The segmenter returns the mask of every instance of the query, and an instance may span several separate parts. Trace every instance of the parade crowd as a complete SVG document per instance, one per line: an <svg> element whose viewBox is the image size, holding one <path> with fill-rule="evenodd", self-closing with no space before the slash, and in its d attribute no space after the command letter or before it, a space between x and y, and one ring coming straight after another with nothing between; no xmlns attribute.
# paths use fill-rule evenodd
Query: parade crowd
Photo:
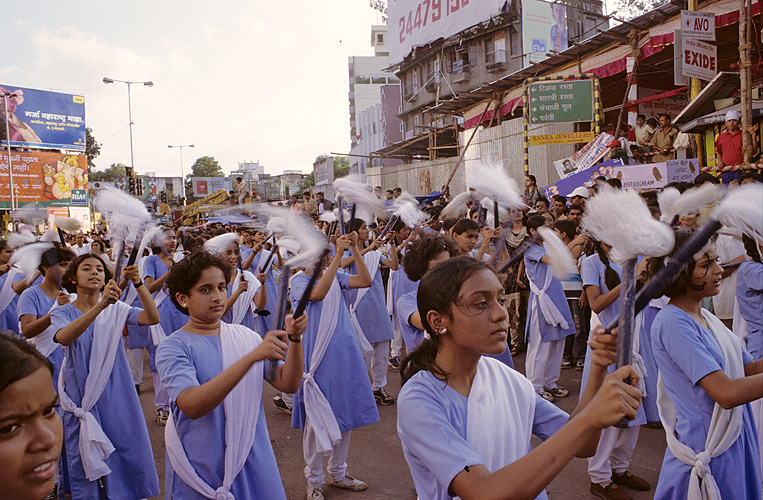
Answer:
<svg viewBox="0 0 763 500"><path fill-rule="evenodd" d="M0 499L142 499L161 494L147 426L165 425L167 465L164 496L168 499L254 500L286 498L262 405L271 403L291 415L292 426L302 430L307 499L331 498L330 487L361 491L368 487L347 462L352 430L379 421L378 405L397 405L397 430L419 499L547 498L543 488L575 457L587 458L591 493L605 499L630 500L629 490L653 491L656 499L761 499L761 400L763 393L763 243L743 228L725 226L662 286L662 293L634 317L632 363L615 369L618 333L605 328L619 318L621 290L627 287L615 240L593 236L590 210L598 197L619 196L619 180L610 178L547 200L531 175L523 179L522 206L503 207L447 192L420 205L417 224L394 214L395 201L408 195L399 189L375 193L389 214L345 213L321 193L293 197L282 220L307 220L328 248L317 261L289 266L288 229L253 213L253 224L234 226L221 222L192 227L156 227L143 254L132 264L127 257L138 240L119 253L108 232L15 234L0 242L0 382ZM638 256L637 289L659 273L706 221L722 194L761 193L761 174L747 172L723 188L711 174L636 195L655 223L663 225L676 243L660 256ZM628 472L641 426L665 429L668 444L657 485ZM153 376L155 422L145 422L139 399L146 360ZM582 371L582 386L572 391L558 384L562 369ZM404 384L396 401L387 391L387 370L399 370ZM579 392L577 408L569 416L553 402ZM272 402L261 400L265 380L280 392ZM515 370L512 358L526 351L525 374ZM716 196L694 207L692 200L712 191ZM685 209L668 213L668 195ZM562 256L571 260L572 268L560 273ZM541 446L531 447L532 435L542 438Z"/></svg>

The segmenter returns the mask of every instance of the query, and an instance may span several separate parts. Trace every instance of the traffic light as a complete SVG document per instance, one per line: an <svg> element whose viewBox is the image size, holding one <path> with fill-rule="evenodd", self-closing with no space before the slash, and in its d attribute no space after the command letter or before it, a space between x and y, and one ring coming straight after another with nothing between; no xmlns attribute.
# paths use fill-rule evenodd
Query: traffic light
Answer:
<svg viewBox="0 0 763 500"><path fill-rule="evenodd" d="M144 192L144 186L143 181L141 178L137 178L139 179L136 179L136 195L139 196L143 196Z"/></svg>
<svg viewBox="0 0 763 500"><path fill-rule="evenodd" d="M134 169L131 167L125 167L126 173L126 177L130 178L133 177L134 177Z"/></svg>
<svg viewBox="0 0 763 500"><path fill-rule="evenodd" d="M167 196L165 191L163 189L160 194L160 198L162 203L165 204L167 203Z"/></svg>
<svg viewBox="0 0 763 500"><path fill-rule="evenodd" d="M131 195L135 195L136 193L136 185L135 178L133 177L128 177L128 190Z"/></svg>

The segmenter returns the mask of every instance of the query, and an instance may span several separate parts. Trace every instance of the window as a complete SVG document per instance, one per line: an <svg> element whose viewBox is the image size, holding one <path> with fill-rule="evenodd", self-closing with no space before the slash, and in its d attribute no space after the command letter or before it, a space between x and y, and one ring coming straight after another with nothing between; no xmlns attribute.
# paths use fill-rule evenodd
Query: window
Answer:
<svg viewBox="0 0 763 500"><path fill-rule="evenodd" d="M478 54L479 52L479 48L477 44L473 44L469 46L469 62L472 67L477 67L479 58Z"/></svg>
<svg viewBox="0 0 763 500"><path fill-rule="evenodd" d="M376 122L373 122L372 125L372 133L375 134L377 133L376 126Z"/></svg>
<svg viewBox="0 0 763 500"><path fill-rule="evenodd" d="M384 43L384 35L380 33L376 35L376 44L379 45L383 45Z"/></svg>
<svg viewBox="0 0 763 500"><path fill-rule="evenodd" d="M386 84L387 81L386 77L371 77L371 84Z"/></svg>
<svg viewBox="0 0 763 500"><path fill-rule="evenodd" d="M355 83L358 84L370 84L370 78L366 76L356 76L355 79Z"/></svg>
<svg viewBox="0 0 763 500"><path fill-rule="evenodd" d="M400 80L398 78L394 77L388 77L387 79L387 83L392 84L399 84L400 82Z"/></svg>

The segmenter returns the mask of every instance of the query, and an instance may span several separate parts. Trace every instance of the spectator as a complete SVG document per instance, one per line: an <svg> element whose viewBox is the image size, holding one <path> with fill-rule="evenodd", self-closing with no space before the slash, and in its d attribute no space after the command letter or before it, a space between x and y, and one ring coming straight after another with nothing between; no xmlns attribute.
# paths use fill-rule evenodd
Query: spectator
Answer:
<svg viewBox="0 0 763 500"><path fill-rule="evenodd" d="M393 197L396 198L400 197L402 193L402 188L398 187L397 187L393 189Z"/></svg>
<svg viewBox="0 0 763 500"><path fill-rule="evenodd" d="M671 124L671 117L667 114L659 114L659 128L655 131L649 144L657 154L653 156L653 160L657 163L664 162L668 160L674 159L673 148L673 143L679 131L676 127Z"/></svg>
<svg viewBox="0 0 763 500"><path fill-rule="evenodd" d="M742 142L743 132L740 127L739 117L739 112L735 111L728 111L725 116L725 128L721 133L716 140L716 152L717 166L720 168L737 165L744 163L744 156L742 150ZM737 171L722 174L722 180L726 183L740 175ZM757 149L757 138L752 126L748 126L747 131L751 134L753 150Z"/></svg>
<svg viewBox="0 0 763 500"><path fill-rule="evenodd" d="M622 148L622 144L620 140L616 139L612 139L607 145L609 152L604 156L604 160L613 159L620 159L624 164L628 164L628 155L626 151Z"/></svg>
<svg viewBox="0 0 763 500"><path fill-rule="evenodd" d="M312 217L318 215L318 205L315 200L311 200L311 196L309 191L305 191L303 194L304 204L304 210L308 215Z"/></svg>
<svg viewBox="0 0 763 500"><path fill-rule="evenodd" d="M761 174L754 172L745 172L738 178L739 186L748 183L752 183L756 182L759 183L763 182L763 178L762 178Z"/></svg>
<svg viewBox="0 0 763 500"><path fill-rule="evenodd" d="M394 194L392 190L386 190L385 195L386 200L391 200L394 198Z"/></svg>
<svg viewBox="0 0 763 500"><path fill-rule="evenodd" d="M542 196L540 192L537 187L537 183L535 175L526 175L525 178L525 186L524 195L527 199L527 204L534 207L538 199Z"/></svg>
<svg viewBox="0 0 763 500"><path fill-rule="evenodd" d="M646 116L640 113L637 117L636 122L635 133L637 145L640 147L648 146L649 142L654 130L646 121Z"/></svg>
<svg viewBox="0 0 763 500"><path fill-rule="evenodd" d="M550 208L549 200L541 195L536 201L534 205L535 211L538 212L545 211L543 210L548 211Z"/></svg>
<svg viewBox="0 0 763 500"><path fill-rule="evenodd" d="M587 188L583 186L579 186L568 196L571 203L579 205L584 208L586 200L589 198L589 192Z"/></svg>
<svg viewBox="0 0 763 500"><path fill-rule="evenodd" d="M582 219L583 211L583 206L576 203L572 203L569 208L567 218L572 221L576 223L579 228Z"/></svg>
<svg viewBox="0 0 763 500"><path fill-rule="evenodd" d="M318 213L321 214L327 211L331 211L333 207L333 203L331 201L324 198L324 192L319 192L315 194L318 207Z"/></svg>
<svg viewBox="0 0 763 500"><path fill-rule="evenodd" d="M693 184L695 187L700 186L708 182L715 184L720 184L718 178L709 173L705 172L706 173L701 173L694 178Z"/></svg>
<svg viewBox="0 0 763 500"><path fill-rule="evenodd" d="M290 210L293 213L299 213L303 211L303 207L299 203L297 195L291 195Z"/></svg>
<svg viewBox="0 0 763 500"><path fill-rule="evenodd" d="M567 210L567 201L566 197L557 194L552 197L553 203L552 211L555 217L555 220L562 220L565 218Z"/></svg>

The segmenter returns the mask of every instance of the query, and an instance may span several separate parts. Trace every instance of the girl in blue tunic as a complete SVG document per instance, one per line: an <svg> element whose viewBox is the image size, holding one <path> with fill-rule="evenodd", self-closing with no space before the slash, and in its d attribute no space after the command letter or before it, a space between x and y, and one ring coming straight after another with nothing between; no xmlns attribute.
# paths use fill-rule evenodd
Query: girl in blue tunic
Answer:
<svg viewBox="0 0 763 500"><path fill-rule="evenodd" d="M308 481L307 499L312 500L323 500L322 488L325 478L323 467L323 455L329 455L329 485L354 490L364 490L367 484L346 474L351 430L380 420L357 339L341 289L369 287L372 281L357 244L357 233L337 237L335 244L336 254L320 277L310 294L306 311L312 319L303 338L305 381L294 397L292 426L303 430L303 453L306 461L305 474ZM313 268L294 275L291 281L290 297L292 304L298 304L307 287ZM352 275L338 270L341 264L342 255L351 247L359 275ZM322 395L327 404L308 407ZM304 393L309 390L314 394L307 399Z"/></svg>
<svg viewBox="0 0 763 500"><path fill-rule="evenodd" d="M567 397L568 390L556 384L560 374L566 336L575 334L575 326L561 282L552 273L550 258L544 249L542 239L538 239L537 244L530 245L523 255L526 275L531 289L528 304L528 315L526 325L526 335L528 347L526 361L526 374L539 395L552 403L555 397ZM538 228L546 225L546 219L541 216L531 216L527 222L528 233L532 238L536 234ZM546 317L540 304L541 295L545 295L551 306L556 308L560 322Z"/></svg>
<svg viewBox="0 0 763 500"><path fill-rule="evenodd" d="M175 233L169 228L164 228L157 237L152 250L154 254L144 259L143 270L146 287L153 296L161 317L160 326L163 334L168 335L182 327L187 321L187 316L173 306L166 293L163 289L170 269L174 262L172 257L177 247L177 241ZM155 364L155 353L158 340L162 335L156 335L156 339L152 332L151 341L153 347L149 349L150 361L155 393L156 423L164 426L169 415L169 397L158 376Z"/></svg>
<svg viewBox="0 0 763 500"><path fill-rule="evenodd" d="M98 477L87 477L84 463L99 464L98 456L81 456L81 445L89 445L85 440L81 443L80 429L83 420L70 411L64 411L65 445L73 499L143 499L159 493L158 480L144 416L132 380L121 337L124 324L158 324L159 314L150 295L140 280L138 266L129 266L124 269L123 275L137 286L143 309L130 307L119 301L121 290L111 278L111 274L104 262L93 254L83 254L72 261L62 279L62 284L69 293L77 293L76 300L52 311L50 320L58 329L53 338L64 347L65 357L59 378L59 387L63 389L76 407L82 407L83 400L92 398L86 387L92 391L93 378L107 377L102 392L90 410L84 413L92 416L114 448L104 461L108 472ZM91 362L91 354L96 344L116 342L112 369L107 373L103 372L109 361L105 358L103 365ZM96 333L95 328L101 315L118 323L123 313L126 317L123 324L102 324ZM91 375L92 364L101 369ZM111 335L118 336L115 342Z"/></svg>
<svg viewBox="0 0 763 500"><path fill-rule="evenodd" d="M262 247L266 239L266 235L265 231L255 230L252 236L253 247L251 252L245 257L242 265L243 269L248 270L257 277L260 273L266 273L265 287L267 291L267 298L266 307L260 308L263 314L259 315L255 320L258 327L257 331L268 331L273 328L274 314L277 307L277 297L278 293L276 280L274 272L274 268L282 268L283 264L283 260L280 251L277 246L271 248L271 250L266 250ZM271 259L271 256L274 252L275 254Z"/></svg>
<svg viewBox="0 0 763 500"><path fill-rule="evenodd" d="M599 329L590 342L595 351L591 380L579 405L571 417L536 394L530 382L517 372L485 356L506 350L508 320L504 290L496 275L485 263L466 257L455 257L437 265L422 278L418 296L419 312L430 337L404 361L401 370L403 385L398 401L398 432L419 498L430 500L460 498L546 498L544 488L573 457L593 455L601 429L613 424L623 415L634 417L640 398L639 390L622 382L625 376L637 376L631 367L624 367L605 379L606 367L614 361L616 340ZM547 441L534 450L529 444L532 433Z"/></svg>
<svg viewBox="0 0 763 500"><path fill-rule="evenodd" d="M651 487L645 480L634 475L627 470L637 442L640 425L645 424L646 420L642 405L634 419L630 420L627 428L611 427L603 430L596 454L588 460L588 471L591 481L590 488L592 493L604 497L626 494L616 490L621 486L641 491L648 491ZM612 247L595 240L593 246L596 252L583 261L581 272L583 287L592 311L597 314L601 324L608 325L619 316L620 275L621 267L615 263L610 262L608 254ZM587 364L593 352L588 348L586 354L586 365L582 374L581 393L586 386L590 372ZM641 369L642 380L644 375Z"/></svg>
<svg viewBox="0 0 763 500"><path fill-rule="evenodd" d="M738 269L737 276L736 297L741 316L747 324L746 348L755 359L763 358L763 266L760 247L753 239L743 234L743 242L748 255L751 260L741 263Z"/></svg>
<svg viewBox="0 0 763 500"><path fill-rule="evenodd" d="M188 313L189 322L163 341L157 350L157 367L172 400L172 425L191 468L213 491L225 483L226 447L232 444L226 442L228 419L245 417L233 413L224 401L234 397L231 392L253 374L267 374L267 370L260 369L265 359L279 362L274 378L267 381L279 390L295 392L301 380L303 359L300 338L307 324L307 315L295 320L289 315L286 319L286 331L270 332L262 338L255 332L242 326L236 326L234 332L255 341L253 350L239 353L229 366L225 367L226 352L220 336L225 325L220 322L225 310L227 284L231 277L231 268L222 257L203 251L192 254L173 266L167 281L173 305ZM280 499L286 498L270 440L261 399L262 375L257 375L254 381L255 392L259 391L260 397L253 405L256 421L250 420L247 425L255 427L251 448L240 452L246 457L240 470L231 481L229 491L237 500ZM205 496L181 479L168 448L165 499L204 500ZM291 343L287 349L287 336ZM245 397L255 397L254 392Z"/></svg>
<svg viewBox="0 0 763 500"><path fill-rule="evenodd" d="M654 499L686 499L692 485L692 476L696 473L701 487L709 487L714 480L722 499L761 500L761 467L757 437L749 403L763 397L763 360L755 360L720 320L701 307L702 300L718 294L723 270L717 263L717 252L712 244L699 252L664 289L664 294L670 298L669 304L658 313L652 325L652 345L664 392L658 395L660 416L669 438ZM723 448L707 442L709 432L728 440ZM653 259L652 275L657 273L671 256ZM680 248L691 233L677 231L675 249ZM672 435L679 443L672 443Z"/></svg>
<svg viewBox="0 0 763 500"><path fill-rule="evenodd" d="M395 400L386 392L388 360L390 349L390 342L393 338L393 326L385 304L385 291L379 266L384 265L394 271L398 270L397 248L393 245L389 252L389 258L385 258L382 252L376 249L381 245L381 240L375 239L360 251L372 277L372 286L368 288L354 289L344 292L346 301L350 308L351 314L373 350L364 354L367 370L371 373L372 389L376 402L385 405L393 405ZM354 228L347 228L357 233L359 241L368 242L371 236L366 222L358 218ZM353 274L357 274L354 256L346 256L341 266ZM376 266L369 268L369 262ZM394 238L394 232L389 236Z"/></svg>
<svg viewBox="0 0 763 500"><path fill-rule="evenodd" d="M7 240L0 239L0 270L2 273L0 276L0 330L6 330L11 331L20 336L21 334L18 324L18 320L17 311L19 296L22 292L30 286L39 284L42 280L38 271L29 281L25 281L26 276L18 267L10 265L10 260L14 253L15 249L8 244Z"/></svg>
<svg viewBox="0 0 763 500"><path fill-rule="evenodd" d="M409 279L404 271L404 266L402 257L407 251L408 245L415 235L401 220L391 229L395 232L395 236L392 240L396 245L398 249L398 259L399 265L397 271L390 271L387 287L387 309L391 315L394 333L394 338L391 345L390 362L390 367L396 370L399 369L401 351L404 345L404 340L402 334L402 324L401 315L397 310L397 302L402 296L415 290L418 282L414 282Z"/></svg>

